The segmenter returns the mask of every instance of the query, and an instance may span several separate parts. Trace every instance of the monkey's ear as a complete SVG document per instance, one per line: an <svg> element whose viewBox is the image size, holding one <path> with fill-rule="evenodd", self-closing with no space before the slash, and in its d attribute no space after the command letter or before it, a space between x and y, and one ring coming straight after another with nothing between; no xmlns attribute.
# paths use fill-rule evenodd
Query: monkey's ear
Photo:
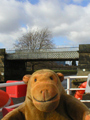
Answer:
<svg viewBox="0 0 90 120"><path fill-rule="evenodd" d="M27 84L31 76L32 75L24 75L23 79L22 80Z"/></svg>
<svg viewBox="0 0 90 120"><path fill-rule="evenodd" d="M64 75L61 73L57 73L58 76L61 82L64 80Z"/></svg>

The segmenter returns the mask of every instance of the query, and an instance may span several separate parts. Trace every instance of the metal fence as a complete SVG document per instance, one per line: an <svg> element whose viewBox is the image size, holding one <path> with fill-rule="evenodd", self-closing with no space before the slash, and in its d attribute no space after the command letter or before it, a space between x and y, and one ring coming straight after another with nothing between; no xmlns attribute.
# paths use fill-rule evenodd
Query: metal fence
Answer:
<svg viewBox="0 0 90 120"><path fill-rule="evenodd" d="M21 52L25 53L29 52L28 53L32 52L30 53L35 52L55 52L68 51L79 51L79 47L60 47L60 48L46 49L41 49L39 50L37 49L33 51L30 49L16 49L6 50L6 53L8 54L11 53L9 54L14 53L21 53Z"/></svg>

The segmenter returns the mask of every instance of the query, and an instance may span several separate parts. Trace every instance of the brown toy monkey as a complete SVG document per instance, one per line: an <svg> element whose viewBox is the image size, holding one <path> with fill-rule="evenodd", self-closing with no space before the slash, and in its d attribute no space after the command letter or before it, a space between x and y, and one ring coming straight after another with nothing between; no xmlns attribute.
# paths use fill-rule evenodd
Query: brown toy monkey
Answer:
<svg viewBox="0 0 90 120"><path fill-rule="evenodd" d="M62 82L64 78L63 74L59 73L56 74L56 73L51 70L46 69L42 69L35 72L31 75L26 75L23 77L23 81L27 84L27 92L25 102L17 108L12 111L5 116L2 120L90 120L90 112L88 108L85 105L75 98L73 96L67 95L61 83L61 80Z"/></svg>

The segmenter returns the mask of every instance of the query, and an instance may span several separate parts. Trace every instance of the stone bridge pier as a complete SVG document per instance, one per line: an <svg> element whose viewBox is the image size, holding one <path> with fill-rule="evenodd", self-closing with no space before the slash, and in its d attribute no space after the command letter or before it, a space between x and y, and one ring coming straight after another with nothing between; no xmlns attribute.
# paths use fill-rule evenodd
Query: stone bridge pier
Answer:
<svg viewBox="0 0 90 120"><path fill-rule="evenodd" d="M25 65L26 61L24 60L7 60L6 57L6 53L5 49L0 49L0 82L6 82L8 80L22 80L23 75L25 75L26 71L26 66Z"/></svg>
<svg viewBox="0 0 90 120"><path fill-rule="evenodd" d="M79 65L78 66L77 75L82 76L88 76L86 75L90 74L90 44L81 44L83 45L79 45Z"/></svg>
<svg viewBox="0 0 90 120"><path fill-rule="evenodd" d="M4 75L5 69L4 70L5 67L5 63L4 65L5 61L5 49L0 49L0 80L2 83L4 79Z"/></svg>

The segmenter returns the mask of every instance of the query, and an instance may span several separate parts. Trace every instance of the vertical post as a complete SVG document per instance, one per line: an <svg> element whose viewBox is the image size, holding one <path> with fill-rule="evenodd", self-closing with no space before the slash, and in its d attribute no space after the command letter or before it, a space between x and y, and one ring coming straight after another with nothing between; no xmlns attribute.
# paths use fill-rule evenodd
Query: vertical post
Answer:
<svg viewBox="0 0 90 120"><path fill-rule="evenodd" d="M67 94L70 94L70 78L68 76L67 81Z"/></svg>

